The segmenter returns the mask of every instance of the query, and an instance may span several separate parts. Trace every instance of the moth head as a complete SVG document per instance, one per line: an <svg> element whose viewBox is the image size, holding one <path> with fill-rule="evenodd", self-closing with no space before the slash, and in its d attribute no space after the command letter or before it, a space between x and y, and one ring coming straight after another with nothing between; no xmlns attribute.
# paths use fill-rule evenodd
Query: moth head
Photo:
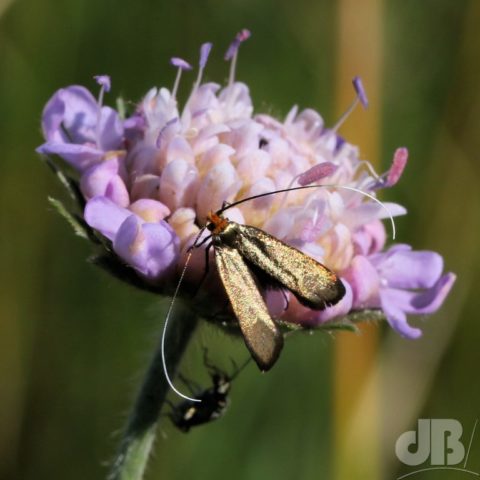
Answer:
<svg viewBox="0 0 480 480"><path fill-rule="evenodd" d="M207 223L206 228L214 234L219 234L225 229L228 224L228 220L221 215L220 215L212 211L207 215Z"/></svg>

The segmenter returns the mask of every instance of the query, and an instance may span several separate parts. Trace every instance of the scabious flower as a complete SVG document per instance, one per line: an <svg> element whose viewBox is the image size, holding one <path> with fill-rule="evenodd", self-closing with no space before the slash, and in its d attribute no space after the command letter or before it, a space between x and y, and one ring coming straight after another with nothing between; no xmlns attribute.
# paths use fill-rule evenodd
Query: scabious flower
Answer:
<svg viewBox="0 0 480 480"><path fill-rule="evenodd" d="M104 75L95 77L101 89L98 99L82 86L70 86L55 93L44 108L42 124L46 142L37 150L46 155L58 155L76 170L85 206L82 219L106 242L108 251L112 251L145 282L164 291L171 291L181 272L187 252L205 223L207 214L220 208L223 203L290 187L317 184L325 188L292 191L251 200L227 211L230 219L258 227L323 263L339 275L347 292L338 304L323 311L313 311L302 305L288 292L264 291L269 309L275 318L302 326L315 327L358 310L381 309L392 327L405 337L416 338L422 331L409 325L406 316L431 313L439 309L456 279L453 273L442 274L443 262L438 254L426 251L416 252L406 245L393 245L385 249L386 233L382 221L386 217L406 214L404 207L393 203L380 204L355 191L336 188L343 186L361 190L373 196L380 189L394 186L400 179L407 162L408 151L402 147L395 152L391 169L379 176L369 162L359 158L359 149L338 135L338 129L358 102L367 108L368 100L360 79L353 80L356 97L351 107L335 126L328 128L317 111L293 107L283 121L263 113L255 113L247 85L234 80L239 46L251 35L244 29L234 39L225 57L231 64L227 86L201 81L212 45L207 43L201 46L198 73L191 93L182 109L176 99L182 75L192 68L184 59L173 58L170 63L178 70L173 88L151 88L130 115L122 118L116 110L103 105L104 94L110 90L110 79ZM185 292L196 291L199 299L206 300L212 317L211 299L225 296L214 267L210 269L209 279L199 286L205 267L205 252L202 246L195 252L186 277ZM193 309L202 302L193 301Z"/></svg>

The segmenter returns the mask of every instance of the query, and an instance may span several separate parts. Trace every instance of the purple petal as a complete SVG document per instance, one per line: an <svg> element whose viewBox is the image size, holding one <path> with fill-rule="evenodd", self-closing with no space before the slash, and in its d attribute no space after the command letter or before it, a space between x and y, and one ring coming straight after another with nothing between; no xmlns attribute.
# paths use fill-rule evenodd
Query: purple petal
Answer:
<svg viewBox="0 0 480 480"><path fill-rule="evenodd" d="M212 48L212 43L207 42L207 43L202 44L201 48L200 49L200 57L199 66L202 70L204 68L207 62L210 52Z"/></svg>
<svg viewBox="0 0 480 480"><path fill-rule="evenodd" d="M318 312L316 324L324 323L338 317L341 317L348 314L352 308L353 296L352 289L348 282L341 279L346 291L344 297L335 305Z"/></svg>
<svg viewBox="0 0 480 480"><path fill-rule="evenodd" d="M124 221L119 229L114 241L114 249L118 255L144 276L149 279L155 280L170 274L174 270L179 254L179 239L171 227L164 221L156 223L142 223L136 215L132 214Z"/></svg>
<svg viewBox="0 0 480 480"><path fill-rule="evenodd" d="M387 284L391 288L409 289L430 288L435 284L440 277L443 269L443 259L438 253L430 251L413 251L405 249L391 249L384 253L372 256L370 259L377 269L380 276Z"/></svg>
<svg viewBox="0 0 480 480"><path fill-rule="evenodd" d="M367 256L379 252L385 244L386 238L386 233L385 228L382 222L377 220L363 226L352 235L356 253Z"/></svg>
<svg viewBox="0 0 480 480"><path fill-rule="evenodd" d="M166 122L164 126L161 129L157 137L156 142L156 146L159 150L162 146L162 143L166 134L166 133L172 125L176 124L179 120L179 118L178 117L174 117Z"/></svg>
<svg viewBox="0 0 480 480"><path fill-rule="evenodd" d="M177 158L166 165L162 173L160 180L160 186L158 198L173 211L180 207L189 207L194 205L195 199L199 184L199 174L197 169L194 164L188 162L182 158Z"/></svg>
<svg viewBox="0 0 480 480"><path fill-rule="evenodd" d="M359 76L355 76L352 81L354 88L361 103L364 108L367 108L369 103L368 100L361 78Z"/></svg>
<svg viewBox="0 0 480 480"><path fill-rule="evenodd" d="M172 65L183 70L190 70L193 68L192 67L189 63L182 59L178 57L172 57L170 60L171 65Z"/></svg>
<svg viewBox="0 0 480 480"><path fill-rule="evenodd" d="M297 180L299 185L304 186L314 183L320 180L333 174L338 168L338 166L331 162L322 162L312 167L305 172L300 175Z"/></svg>
<svg viewBox="0 0 480 480"><path fill-rule="evenodd" d="M380 283L380 279L377 271L367 258L358 254L353 259L348 269L341 276L346 279L350 285L353 293L353 304L354 308L369 308L378 298Z"/></svg>
<svg viewBox="0 0 480 480"><path fill-rule="evenodd" d="M105 196L110 199L116 204L120 206L125 208L129 206L130 202L129 194L125 184L119 175L115 175L115 176L111 178L106 188L105 192Z"/></svg>
<svg viewBox="0 0 480 480"><path fill-rule="evenodd" d="M142 114L138 113L134 113L133 115L123 121L123 126L125 130L141 131L146 128L146 123L145 118Z"/></svg>
<svg viewBox="0 0 480 480"><path fill-rule="evenodd" d="M104 196L108 185L114 176L118 175L118 158L112 158L112 159L96 164L86 170L82 176L80 182L80 187L83 194L87 200L96 196Z"/></svg>
<svg viewBox="0 0 480 480"><path fill-rule="evenodd" d="M106 92L109 92L111 88L111 80L109 76L107 75L98 75L93 77L99 85L103 87Z"/></svg>
<svg viewBox="0 0 480 480"><path fill-rule="evenodd" d="M371 236L371 244L368 253L371 254L378 252L384 247L386 240L386 232L384 224L379 220L377 220L367 224L362 228Z"/></svg>
<svg viewBox="0 0 480 480"><path fill-rule="evenodd" d="M99 196L101 197L95 197L87 202L84 213L84 217L87 224L98 231L107 238L113 241L121 225L128 217L132 215L130 211L117 205L111 200L105 197Z"/></svg>
<svg viewBox="0 0 480 480"><path fill-rule="evenodd" d="M380 292L381 306L387 320L394 330L395 330L403 336L410 339L414 339L419 338L422 334L420 329L412 327L408 324L406 315L403 309L398 304L398 290L390 289L382 289Z"/></svg>
<svg viewBox="0 0 480 480"><path fill-rule="evenodd" d="M43 111L42 118L42 130L45 139L49 142L69 141L64 131L60 129L65 113L65 103L61 94L64 90L62 89L54 94L47 103ZM86 94L91 95L88 90ZM78 87L79 90L84 87Z"/></svg>
<svg viewBox="0 0 480 480"><path fill-rule="evenodd" d="M43 133L47 142L62 142L83 144L89 142L95 142L95 126L97 122L98 112L97 102L90 92L85 87L73 85L57 91L50 99L45 106L42 116L42 127Z"/></svg>
<svg viewBox="0 0 480 480"><path fill-rule="evenodd" d="M420 292L414 292L397 289L389 289L389 299L393 302L407 314L428 314L436 312L441 306L453 286L456 279L456 275L452 273L447 273L441 277L431 288Z"/></svg>
<svg viewBox="0 0 480 480"><path fill-rule="evenodd" d="M389 218L388 212L394 217L408 213L403 206L389 202L383 202L383 207L377 203L372 201L362 202L359 206L346 209L343 218L344 223L349 226L349 228L353 230L371 222L380 219Z"/></svg>
<svg viewBox="0 0 480 480"><path fill-rule="evenodd" d="M123 146L123 138L124 130L123 123L119 117L118 112L109 107L102 107L98 129L98 133L97 144L100 149L106 152L121 149Z"/></svg>
<svg viewBox="0 0 480 480"><path fill-rule="evenodd" d="M289 301L291 295L288 290L283 291L280 289L268 289L265 293L265 302L267 306L269 312L272 317L277 318L281 316L286 310L288 305L286 301Z"/></svg>
<svg viewBox="0 0 480 480"><path fill-rule="evenodd" d="M146 222L151 223L156 223L168 216L171 212L169 208L165 205L159 201L147 198L145 198L136 201L130 205L129 209L140 217Z"/></svg>
<svg viewBox="0 0 480 480"><path fill-rule="evenodd" d="M104 154L105 153L92 146L67 143L48 142L35 149L38 153L46 155L58 155L73 167L81 172L85 170L92 165L100 161Z"/></svg>
<svg viewBox="0 0 480 480"><path fill-rule="evenodd" d="M133 201L141 199L152 198L156 198L158 195L160 181L160 177L156 175L150 174L145 174L143 175L137 175L131 188L131 198Z"/></svg>
<svg viewBox="0 0 480 480"><path fill-rule="evenodd" d="M223 201L231 201L243 185L235 169L229 160L226 160L213 167L203 179L197 194L197 217L203 220L211 210L215 210L221 207Z"/></svg>

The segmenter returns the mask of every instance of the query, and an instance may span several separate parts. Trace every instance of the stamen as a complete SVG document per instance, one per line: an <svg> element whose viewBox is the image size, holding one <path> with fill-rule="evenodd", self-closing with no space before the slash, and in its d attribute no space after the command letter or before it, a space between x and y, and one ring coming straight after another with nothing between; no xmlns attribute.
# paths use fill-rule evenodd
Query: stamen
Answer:
<svg viewBox="0 0 480 480"><path fill-rule="evenodd" d="M232 60L231 61L229 79L228 86L230 86L234 83L236 66L239 47L245 41L251 36L251 32L246 29L242 29L236 36L232 43L230 45L224 57L226 61Z"/></svg>
<svg viewBox="0 0 480 480"><path fill-rule="evenodd" d="M338 169L338 166L331 162L323 162L313 166L305 172L297 176L296 178L299 185L303 186L311 184L331 175Z"/></svg>
<svg viewBox="0 0 480 480"><path fill-rule="evenodd" d="M207 43L202 44L200 51L199 70L196 82L195 83L194 90L196 90L200 84L205 66L207 62L210 52L212 48L212 43L207 42Z"/></svg>
<svg viewBox="0 0 480 480"><path fill-rule="evenodd" d="M100 90L97 102L98 109L97 113L96 136L96 140L97 146L99 146L100 132L101 116L101 112L103 105L104 92L109 92L111 88L111 81L109 75L98 75L93 77L100 86Z"/></svg>
<svg viewBox="0 0 480 480"><path fill-rule="evenodd" d="M355 76L352 81L352 83L359 99L365 109L368 108L369 103L368 100L361 78L359 76Z"/></svg>
<svg viewBox="0 0 480 480"><path fill-rule="evenodd" d="M315 165L306 171L294 177L288 185L284 195L280 204L280 209L284 206L289 192L291 188L294 184L296 180L302 187L318 181L333 174L339 167L331 162L323 162Z"/></svg>
<svg viewBox="0 0 480 480"><path fill-rule="evenodd" d="M394 186L398 182L402 175L407 163L408 157L408 149L404 147L396 149L393 157L392 164L389 170L381 175L376 177L376 181L369 185L369 189L374 190L384 188L388 188Z"/></svg>
<svg viewBox="0 0 480 480"><path fill-rule="evenodd" d="M359 101L365 109L368 107L368 100L360 76L353 77L352 83L356 93L356 97L347 109L341 116L337 122L334 126L331 131L336 132L346 120L356 107Z"/></svg>
<svg viewBox="0 0 480 480"><path fill-rule="evenodd" d="M396 184L399 180L404 170L407 163L408 157L408 149L404 147L396 149L393 159L392 165L388 173L385 186L387 187L391 187Z"/></svg>
<svg viewBox="0 0 480 480"><path fill-rule="evenodd" d="M191 70L192 68L190 64L184 60L180 58L176 57L172 57L170 61L171 65L178 68L177 74L174 85L173 87L171 96L173 100L175 100L181 76L183 70Z"/></svg>
<svg viewBox="0 0 480 480"><path fill-rule="evenodd" d="M98 99L98 104L100 109L103 105L103 100L104 92L109 92L111 88L111 80L109 76L107 75L97 75L93 77L95 80L101 87Z"/></svg>

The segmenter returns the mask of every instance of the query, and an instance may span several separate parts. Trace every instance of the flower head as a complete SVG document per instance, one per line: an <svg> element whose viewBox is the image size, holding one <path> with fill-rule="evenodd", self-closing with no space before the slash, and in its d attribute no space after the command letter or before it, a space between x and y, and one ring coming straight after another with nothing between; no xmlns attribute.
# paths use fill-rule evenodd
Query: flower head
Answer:
<svg viewBox="0 0 480 480"><path fill-rule="evenodd" d="M225 212L227 217L262 229L326 265L341 277L347 292L340 303L323 311L311 310L301 304L288 292L264 292L269 307L276 318L306 326L314 326L346 315L353 310L369 308L382 309L389 323L404 336L416 339L421 331L408 325L406 315L431 313L440 307L455 279L454 274L443 274L442 258L434 252L416 252L406 245L395 245L384 251L386 232L381 220L389 215L402 215L407 212L398 204L385 204L386 210L373 199L378 188L393 186L399 181L407 160L407 149L397 149L389 172L378 176L369 162L361 159L357 149L336 132L355 104L369 105L365 90L358 76L353 80L356 96L352 106L335 126L329 128L318 113L310 109L300 111L295 106L283 120L261 113L254 114L248 86L234 79L239 47L251 34L243 29L235 38L224 57L232 63L227 86L202 82L202 76L212 45L206 42L200 49L198 77L183 109L175 99L182 72L192 68L185 60L175 57L170 61L178 70L173 88L150 89L130 116L123 118L112 108L103 106L103 93L110 90L110 79L104 75L95 78L102 88L97 100L82 86L70 86L55 93L44 108L42 126L46 142L37 150L48 155L57 154L78 171L80 188L86 204L83 214L86 223L108 241L116 255L146 281L159 286L176 282L190 247L205 223L208 212L218 210L223 203L297 186L319 184L325 188L297 190L257 198ZM204 299L218 296L219 280L214 268L202 288ZM186 278L195 284L196 290L205 268L205 262L194 260ZM203 246L195 255L197 259L204 259Z"/></svg>

